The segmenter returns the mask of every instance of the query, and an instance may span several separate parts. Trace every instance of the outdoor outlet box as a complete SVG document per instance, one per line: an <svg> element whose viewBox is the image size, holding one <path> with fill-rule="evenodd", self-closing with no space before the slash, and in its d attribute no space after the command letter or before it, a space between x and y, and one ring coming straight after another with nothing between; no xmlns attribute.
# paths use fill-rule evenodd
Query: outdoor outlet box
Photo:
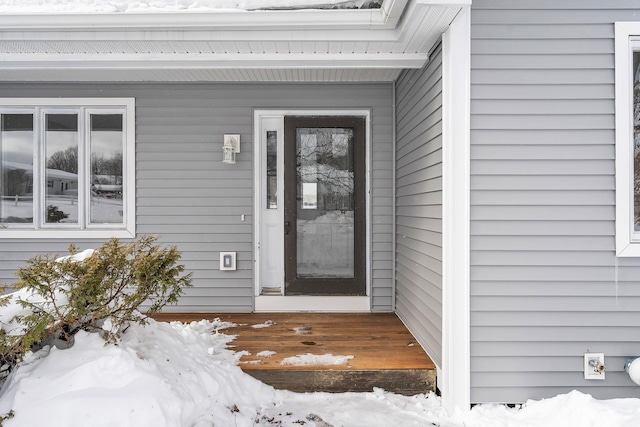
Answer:
<svg viewBox="0 0 640 427"><path fill-rule="evenodd" d="M225 271L236 271L236 252L220 252L220 270Z"/></svg>
<svg viewBox="0 0 640 427"><path fill-rule="evenodd" d="M606 367L604 363L604 353L584 353L584 379L596 379L605 380L605 375Z"/></svg>

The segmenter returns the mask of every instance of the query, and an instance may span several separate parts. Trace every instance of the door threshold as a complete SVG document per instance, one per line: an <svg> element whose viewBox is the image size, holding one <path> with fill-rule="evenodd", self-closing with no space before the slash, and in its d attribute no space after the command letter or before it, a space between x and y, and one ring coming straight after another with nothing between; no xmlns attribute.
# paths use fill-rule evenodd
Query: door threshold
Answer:
<svg viewBox="0 0 640 427"><path fill-rule="evenodd" d="M255 312L297 312L301 311L318 312L371 312L370 299L368 296L276 296L262 295L255 297Z"/></svg>

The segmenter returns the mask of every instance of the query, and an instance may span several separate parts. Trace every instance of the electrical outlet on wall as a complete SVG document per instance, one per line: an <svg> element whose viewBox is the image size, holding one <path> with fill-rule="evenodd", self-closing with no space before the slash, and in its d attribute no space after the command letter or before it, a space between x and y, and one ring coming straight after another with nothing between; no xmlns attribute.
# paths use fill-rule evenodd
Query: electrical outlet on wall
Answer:
<svg viewBox="0 0 640 427"><path fill-rule="evenodd" d="M596 379L605 380L605 375L606 367L604 361L604 353L584 353L584 379Z"/></svg>
<svg viewBox="0 0 640 427"><path fill-rule="evenodd" d="M236 271L236 252L220 252L220 271Z"/></svg>

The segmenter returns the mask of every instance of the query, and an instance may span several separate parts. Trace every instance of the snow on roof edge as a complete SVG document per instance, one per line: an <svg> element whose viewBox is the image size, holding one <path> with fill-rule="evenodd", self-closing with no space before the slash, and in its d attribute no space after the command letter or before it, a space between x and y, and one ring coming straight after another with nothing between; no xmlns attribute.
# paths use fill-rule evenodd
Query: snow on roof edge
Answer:
<svg viewBox="0 0 640 427"><path fill-rule="evenodd" d="M199 0L143 0L139 1L119 0L20 0L0 0L0 15L80 15L87 14L91 15L150 14L157 14L176 13L180 14L199 13L250 12L316 10L363 10L380 9L384 0Z"/></svg>

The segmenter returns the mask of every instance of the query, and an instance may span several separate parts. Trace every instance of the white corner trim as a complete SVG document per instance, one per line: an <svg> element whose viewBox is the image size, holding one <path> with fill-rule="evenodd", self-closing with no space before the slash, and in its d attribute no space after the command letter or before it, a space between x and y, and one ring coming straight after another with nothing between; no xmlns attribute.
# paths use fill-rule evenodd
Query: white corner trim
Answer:
<svg viewBox="0 0 640 427"><path fill-rule="evenodd" d="M402 15L409 0L385 0L382 5L381 10L382 13L385 18L385 23L389 26L395 27Z"/></svg>
<svg viewBox="0 0 640 427"><path fill-rule="evenodd" d="M616 170L616 224L615 229L616 255L620 257L640 257L640 242L634 238L633 221L633 207L632 198L633 190L631 184L633 180L633 146L632 142L633 110L632 69L631 62L631 36L640 36L640 22L615 22L615 130L616 158L615 162Z"/></svg>
<svg viewBox="0 0 640 427"><path fill-rule="evenodd" d="M443 329L442 382L443 406L451 415L457 408L468 410L470 406L470 6L464 6L443 36L443 235Z"/></svg>
<svg viewBox="0 0 640 427"><path fill-rule="evenodd" d="M370 299L368 296L298 296L259 296L255 298L255 312L297 312L301 311L322 312L371 312Z"/></svg>

